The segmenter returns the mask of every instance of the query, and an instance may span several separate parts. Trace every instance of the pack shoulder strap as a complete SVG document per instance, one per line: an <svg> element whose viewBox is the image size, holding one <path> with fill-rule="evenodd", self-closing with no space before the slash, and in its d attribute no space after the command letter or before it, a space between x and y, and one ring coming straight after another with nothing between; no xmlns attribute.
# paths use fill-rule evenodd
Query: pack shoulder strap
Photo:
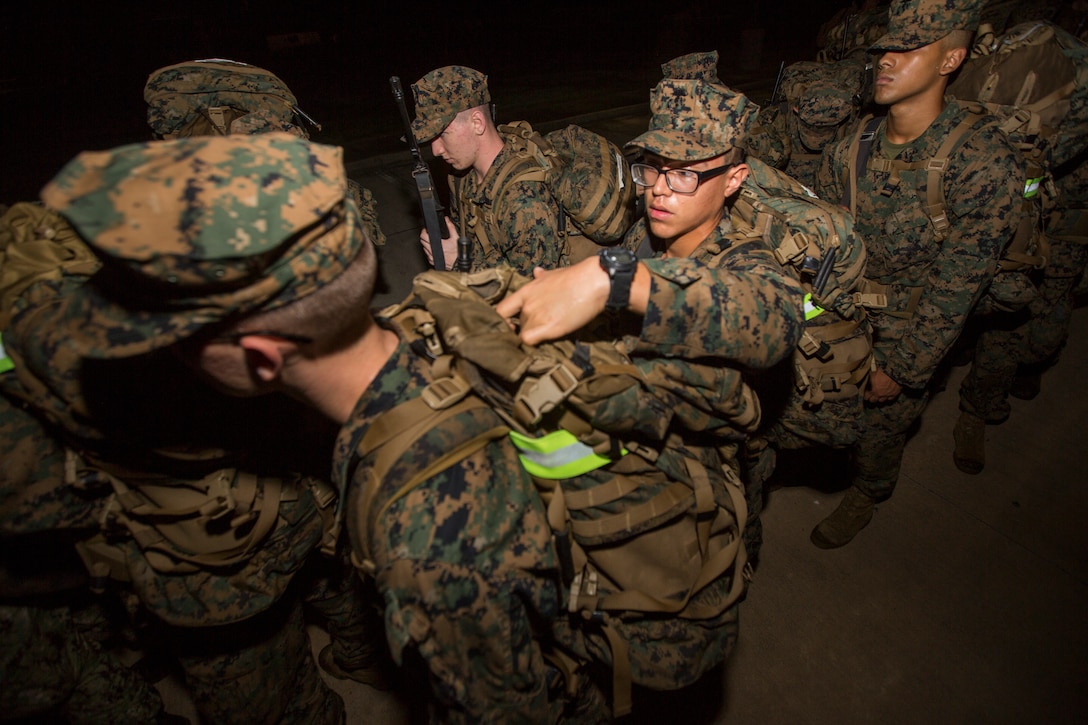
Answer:
<svg viewBox="0 0 1088 725"><path fill-rule="evenodd" d="M857 188L858 179L863 175L869 158L877 129L884 118L868 115L858 124L858 130L848 147L847 155L848 169L844 182L844 192L840 204L850 210L851 215L856 216Z"/></svg>
<svg viewBox="0 0 1088 725"><path fill-rule="evenodd" d="M462 236L468 236L467 232L472 232L480 242L486 258L496 247L494 240L499 238L501 231L498 227L498 221L503 215L501 207L504 201L506 191L509 186L523 181L545 183L546 171L534 154L517 152L515 147L515 160L502 165L494 182L495 198L488 200L486 204L480 205L466 193L468 185L462 177L455 183L460 210L460 232Z"/></svg>

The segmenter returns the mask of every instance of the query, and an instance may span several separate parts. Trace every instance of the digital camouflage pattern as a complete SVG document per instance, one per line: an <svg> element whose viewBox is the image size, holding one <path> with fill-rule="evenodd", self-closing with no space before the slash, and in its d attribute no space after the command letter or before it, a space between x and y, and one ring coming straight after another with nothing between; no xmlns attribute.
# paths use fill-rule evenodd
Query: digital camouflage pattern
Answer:
<svg viewBox="0 0 1088 725"><path fill-rule="evenodd" d="M740 145L759 108L743 95L723 86L697 80L666 79L659 82L651 93L651 118L648 131L627 143L625 147L636 147L670 160L693 162L708 159L723 154Z"/></svg>
<svg viewBox="0 0 1088 725"><path fill-rule="evenodd" d="M327 686L315 665L303 611L296 592L282 598L271 608L239 624L200 629L174 628L161 633L168 648L177 658L184 672L185 685L197 707L202 723L298 723L302 725L341 725L345 721L343 700Z"/></svg>
<svg viewBox="0 0 1088 725"><path fill-rule="evenodd" d="M503 424L489 407L465 410L443 425L431 427L378 478L372 461L359 452L363 439L375 418L418 396L435 379L431 364L403 340L356 406L337 442L333 473L341 486L351 482L347 521L355 552L361 554L385 601L386 630L394 658L402 663L414 649L426 663L436 695L453 721L484 722L518 720L553 723L563 711L563 701L545 685L554 675L540 654L555 644L581 658L611 664L611 649L600 629L561 612L567 593L559 588L550 528L541 501L512 444L503 436L403 492L398 487L460 444ZM700 342L676 335L678 330L698 330L708 350L699 349L695 357L732 358L739 365L764 366L786 354L798 335L800 312L789 285L742 268L728 273L670 260L654 268L660 273L647 319L655 333L629 343L634 355L646 355L648 363ZM633 681L664 690L684 686L724 659L736 638L736 605L709 621L669 617L615 620L614 624L629 644ZM721 460L715 445L683 446L714 477ZM725 577L700 592L699 597L709 607L726 595L731 579ZM577 702L586 721L608 718L597 698ZM596 485L609 469L600 469L584 485Z"/></svg>
<svg viewBox="0 0 1088 725"><path fill-rule="evenodd" d="M899 185L888 185L890 172L870 168L856 181L857 197L855 228L865 241L868 259L866 279L888 286L888 307L870 312L876 366L905 388L896 401L878 406L867 406L857 458L856 485L875 499L888 495L896 482L907 430L925 406L926 388L934 371L960 333L971 310L992 279L1002 250L1018 224L1025 177L1024 164L998 128L996 118L984 116L949 158L943 177L950 228L944 242L936 242L933 228L920 202L918 189L924 181L925 170L902 171ZM897 157L908 162L933 157L944 139L968 111L953 100L922 135L903 149ZM850 139L844 139L825 151L816 191L826 199L843 199L845 180L854 173L847 154ZM871 148L874 158L885 158L883 123Z"/></svg>
<svg viewBox="0 0 1088 725"><path fill-rule="evenodd" d="M292 135L272 134L261 136L192 139L124 147L116 155L150 150L142 163L129 158L113 166L111 153L80 157L66 169L71 175L51 189L102 254L106 270L94 282L113 272L128 280L127 288L106 283L100 292L117 294L134 286L176 293L177 328L198 329L182 301L217 302L220 317L247 305L275 306L300 296L296 285L322 285L322 272L297 275L283 269L306 264L342 269L362 241L342 219L354 209L346 203L339 149L310 146ZM111 491L100 469L124 470L127 485L138 486L141 480L182 487L216 470L232 479L235 465L280 475L306 465L290 453L310 443L322 449L321 426L308 426L309 417L276 404L261 410L218 395L194 379L167 350L105 360L85 358L70 340L88 318L87 305L100 298L84 293L91 284L86 272L36 281L20 294L9 335L16 371L3 377L19 381L14 397L31 404L96 459L72 471L78 481ZM324 528L310 486L288 482L276 505L271 531L237 564L165 572L124 530L110 543L127 585L172 641L206 722L229 721L286 717L290 722L340 723L343 702L321 681L302 626L300 591L288 587L320 542ZM257 176L236 178L217 198L210 180L208 196L196 192L181 156L197 165L232 160ZM147 203L174 213L173 233L160 233L161 218L147 225ZM174 198L171 206L159 192L189 183L190 203ZM321 594L326 604L340 594L358 606L353 588ZM217 234L214 219L221 229L244 232L230 241ZM112 177L128 161L142 171ZM256 481L268 502L270 477ZM342 633L355 637L348 615ZM209 145L221 148L220 155L203 155ZM305 227L303 244L289 237ZM94 219L113 219L112 232ZM87 208L105 202L101 217ZM142 172L153 181L132 184ZM178 248L191 250L198 259L190 260ZM124 322L106 315L105 326ZM274 235L244 235L273 229ZM159 327L141 328L154 337ZM359 650L341 646L341 655ZM142 333L125 327L134 339Z"/></svg>
<svg viewBox="0 0 1088 725"><path fill-rule="evenodd" d="M502 423L490 409L478 409L458 416L451 424L430 430L381 482L371 478L366 462L358 460L356 450L372 419L404 401L414 398L433 380L430 364L402 342L380 371L341 430L333 459L334 482L350 493L344 520L355 552L369 551L375 566L372 573L384 605L385 633L395 663L405 666L417 653L426 666L434 695L451 722L556 722L565 704L548 695L548 668L534 639L534 622L550 623L560 616L560 595L555 574L557 564L544 509L511 444L501 440L434 475L399 499L376 521L362 521L357 513L361 495L377 485L379 506L395 494L399 484L454 447L463 439Z"/></svg>
<svg viewBox="0 0 1088 725"><path fill-rule="evenodd" d="M489 103L492 99L487 84L487 76L471 68L455 65L435 69L412 84L416 116L411 125L414 136L419 144L427 143L443 132L460 112Z"/></svg>
<svg viewBox="0 0 1088 725"><path fill-rule="evenodd" d="M179 63L158 69L150 74L144 88L144 100L148 104L147 121L157 138L175 138L196 135L225 135L229 133L262 133L274 131L287 132L303 138L309 137L297 112L298 101L285 83L271 72L248 64L222 59L208 59ZM214 120L211 109L225 109L227 114ZM224 125L217 128L216 120Z"/></svg>
<svg viewBox="0 0 1088 725"><path fill-rule="evenodd" d="M117 657L81 632L67 606L47 605L16 605L0 604L0 709L4 721L34 722L61 721L75 725L147 725L154 722L163 711L163 703L157 691Z"/></svg>
<svg viewBox="0 0 1088 725"><path fill-rule="evenodd" d="M99 254L111 260L105 280L82 286L72 312L82 317L82 324L73 326L72 346L88 357L126 357L167 346L225 318L257 309L272 310L307 295L338 275L354 258L364 240L355 204L345 204L346 184L340 148L310 143L285 133L251 136L203 137L131 145L104 152L84 152L71 161L42 191L43 202L60 212Z"/></svg>
<svg viewBox="0 0 1088 725"><path fill-rule="evenodd" d="M538 165L517 152L508 140L481 181L472 170L462 176L449 175L450 199L449 216L458 230L472 240L471 271L507 264L528 277L537 266L552 270L570 262L570 247L564 236L559 234L562 212L559 204L541 179L518 178L521 170L538 170Z"/></svg>
<svg viewBox="0 0 1088 725"><path fill-rule="evenodd" d="M57 442L44 423L35 415L8 397L7 391L17 383L15 373L10 372L0 375L0 414L0 538L62 530L82 530L87 533L97 530L99 520L105 509L105 490L79 489L65 476L65 467L68 456L63 446Z"/></svg>
<svg viewBox="0 0 1088 725"><path fill-rule="evenodd" d="M816 59L820 62L831 62L851 57L864 59L871 44L887 32L889 6L886 0L880 0L868 8L858 8L856 4L843 9L821 27L816 38L818 49ZM863 1L862 6L871 4Z"/></svg>
<svg viewBox="0 0 1088 725"><path fill-rule="evenodd" d="M723 85L718 76L717 66L719 58L718 51L714 51L693 53L675 58L662 64L662 73L664 78L691 80L700 80L712 84Z"/></svg>
<svg viewBox="0 0 1088 725"><path fill-rule="evenodd" d="M810 188L814 186L822 152L825 147L845 136L858 118L864 101L866 75L872 71L866 67L866 59L853 57L840 61L826 63L801 61L788 65L783 71L780 87L782 102L761 107L745 144L747 151L765 163L786 172Z"/></svg>
<svg viewBox="0 0 1088 725"><path fill-rule="evenodd" d="M967 30L973 32L978 28L981 0L894 0L889 8L887 33L876 40L870 47L870 51L908 51L933 43L955 30Z"/></svg>

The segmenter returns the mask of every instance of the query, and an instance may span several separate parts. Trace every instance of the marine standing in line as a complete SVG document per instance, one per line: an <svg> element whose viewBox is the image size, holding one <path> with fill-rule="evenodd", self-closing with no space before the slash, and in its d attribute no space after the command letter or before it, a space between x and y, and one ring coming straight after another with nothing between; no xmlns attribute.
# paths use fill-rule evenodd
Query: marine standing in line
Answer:
<svg viewBox="0 0 1088 725"><path fill-rule="evenodd" d="M847 153L851 138L826 149L816 191L824 199L845 199L852 184L857 193L856 228L868 246L867 292L887 294L887 306L869 315L874 329L875 368L870 376L863 429L855 453L851 486L836 510L812 531L812 542L822 548L845 546L871 520L876 502L890 496L898 479L908 430L924 409L931 375L962 330L970 311L993 278L1001 252L1016 228L1026 173L1021 159L998 129L997 119L986 114L977 118L965 141L950 153L943 172L947 219L929 219L919 190L927 178L925 168L896 168L897 163L923 162L935 156L946 138L968 113L963 104L943 99L949 78L964 61L978 17L977 1L947 3L942 0L898 0L890 9L889 32L872 46L876 60L875 102L887 107L887 116L877 130L868 167L857 178Z"/></svg>

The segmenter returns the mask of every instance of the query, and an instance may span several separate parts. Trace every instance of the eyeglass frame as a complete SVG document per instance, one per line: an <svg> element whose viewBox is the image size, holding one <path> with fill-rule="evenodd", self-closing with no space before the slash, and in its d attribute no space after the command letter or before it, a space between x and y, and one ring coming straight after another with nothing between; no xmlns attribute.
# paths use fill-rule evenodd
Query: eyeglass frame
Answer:
<svg viewBox="0 0 1088 725"><path fill-rule="evenodd" d="M721 175L738 164L734 163L712 168L704 171L700 171L688 168L668 169L657 167L641 161L630 165L633 180L635 184L648 188L654 186L659 179L655 178L653 183L643 183L635 180L635 168L640 166L652 170L660 176L664 175L667 187L675 193L686 194L694 194L702 183L704 181ZM690 190L679 190L674 188L670 180L669 173L675 171L680 171L696 175L696 186Z"/></svg>

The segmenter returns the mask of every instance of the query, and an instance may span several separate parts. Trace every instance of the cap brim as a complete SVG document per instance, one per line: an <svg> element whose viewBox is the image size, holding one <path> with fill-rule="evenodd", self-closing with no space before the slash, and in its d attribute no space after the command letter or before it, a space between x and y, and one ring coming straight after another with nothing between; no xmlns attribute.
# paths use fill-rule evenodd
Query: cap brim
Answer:
<svg viewBox="0 0 1088 725"><path fill-rule="evenodd" d="M887 33L871 45L868 50L870 53L885 52L904 52L917 49L943 38L946 33L932 37L928 34L913 33L908 35L899 33Z"/></svg>
<svg viewBox="0 0 1088 725"><path fill-rule="evenodd" d="M699 161L712 158L727 152L728 148L719 150L694 141L690 134L674 130L653 130L645 133L625 144L625 148L633 147L640 148L663 158L679 161Z"/></svg>
<svg viewBox="0 0 1088 725"><path fill-rule="evenodd" d="M412 121L411 126L412 131L417 143L428 143L441 134L457 115L453 114L447 117L445 115L423 121L418 118Z"/></svg>

